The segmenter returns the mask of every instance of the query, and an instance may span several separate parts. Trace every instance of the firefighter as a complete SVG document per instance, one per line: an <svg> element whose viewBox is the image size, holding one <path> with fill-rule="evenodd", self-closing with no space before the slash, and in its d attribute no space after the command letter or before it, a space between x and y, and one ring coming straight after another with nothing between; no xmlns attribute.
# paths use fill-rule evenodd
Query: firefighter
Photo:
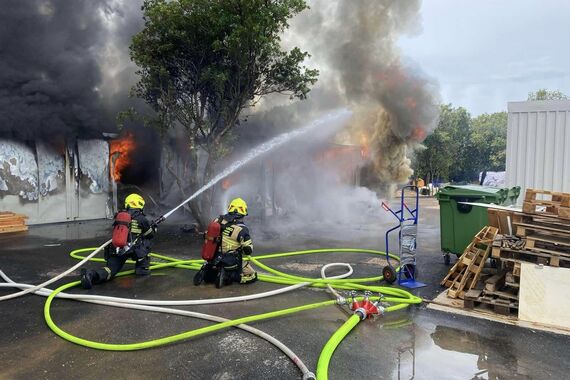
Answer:
<svg viewBox="0 0 570 380"><path fill-rule="evenodd" d="M146 217L143 211L145 204L143 197L134 193L129 195L125 199L125 210L131 217L130 223L128 223L128 230L127 245L120 248L116 247L111 244L106 247L105 254L106 266L96 269L81 269L81 283L84 289L90 289L93 284L98 284L111 280L121 270L128 259L135 261L135 275L150 275L150 259L148 255L152 246L150 241L156 231L156 226L152 224ZM115 218L114 226L118 223L119 212Z"/></svg>
<svg viewBox="0 0 570 380"><path fill-rule="evenodd" d="M220 248L222 255L230 254L237 255L241 262L240 283L244 284L251 283L257 280L257 274L248 260L243 260L243 258L249 258L253 252L253 244L248 227L243 223L243 218L248 215L248 210L246 202L240 198L236 198L230 202L227 214L221 217L220 222L222 226L222 238Z"/></svg>
<svg viewBox="0 0 570 380"><path fill-rule="evenodd" d="M198 272L194 278L194 284L199 285L203 280L207 282L215 282L217 287L221 287L226 283L230 283L233 281L238 281L242 284L254 283L257 279L257 274L248 260L243 259L249 258L253 252L253 245L248 227L243 223L243 218L248 215L247 206L246 202L240 198L236 198L230 202L227 214L221 216L215 219L212 223L219 223L220 229L219 245L217 247L217 251L213 259L205 264L202 269Z"/></svg>

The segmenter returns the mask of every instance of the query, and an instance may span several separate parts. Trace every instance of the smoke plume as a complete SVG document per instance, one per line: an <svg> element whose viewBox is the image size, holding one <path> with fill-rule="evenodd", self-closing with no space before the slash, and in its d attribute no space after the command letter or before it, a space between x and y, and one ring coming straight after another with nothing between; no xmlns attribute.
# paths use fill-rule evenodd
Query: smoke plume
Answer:
<svg viewBox="0 0 570 380"><path fill-rule="evenodd" d="M142 27L142 18L139 1L122 2L111 0L12 0L4 2L0 8L0 118L0 135L18 139L31 139L50 136L79 136L83 137L100 136L101 131L116 131L115 114L127 107L129 90L134 80L134 69L128 57L128 48L131 36Z"/></svg>
<svg viewBox="0 0 570 380"><path fill-rule="evenodd" d="M375 190L384 192L393 184L405 183L412 174L408 154L417 147L435 127L438 115L438 87L422 75L420 71L404 64L396 44L398 38L405 33L418 32L420 1L366 0L333 2L324 0L314 0L309 2L311 9L301 14L292 22L290 31L283 43L289 46L299 46L313 54L309 64L318 68L321 73L317 87L310 95L307 104L273 108L271 102L264 104L264 122L273 117L283 118L283 114L288 114L288 120L303 120L306 115L305 110L318 110L341 104L350 106L354 111L355 115L347 131L337 137L340 142L363 145L370 159L362 170L362 182Z"/></svg>

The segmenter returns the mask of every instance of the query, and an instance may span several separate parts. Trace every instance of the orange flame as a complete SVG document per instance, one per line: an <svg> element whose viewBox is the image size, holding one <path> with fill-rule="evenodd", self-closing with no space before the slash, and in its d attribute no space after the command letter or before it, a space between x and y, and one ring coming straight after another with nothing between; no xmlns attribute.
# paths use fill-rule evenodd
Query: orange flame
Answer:
<svg viewBox="0 0 570 380"><path fill-rule="evenodd" d="M419 142L421 142L425 140L427 136L427 134L424 128L418 125L412 131L411 135L413 139Z"/></svg>
<svg viewBox="0 0 570 380"><path fill-rule="evenodd" d="M116 182L120 182L122 174L127 167L131 164L131 159L130 155L136 146L134 135L130 131L122 137L118 139L110 141L110 169L113 178Z"/></svg>
<svg viewBox="0 0 570 380"><path fill-rule="evenodd" d="M232 188L233 182L230 178L227 178L222 181L222 189L224 190L228 190L231 186Z"/></svg>
<svg viewBox="0 0 570 380"><path fill-rule="evenodd" d="M366 159L370 158L369 157L370 143L370 139L369 137L366 133L362 132L361 131L359 138L361 158Z"/></svg>

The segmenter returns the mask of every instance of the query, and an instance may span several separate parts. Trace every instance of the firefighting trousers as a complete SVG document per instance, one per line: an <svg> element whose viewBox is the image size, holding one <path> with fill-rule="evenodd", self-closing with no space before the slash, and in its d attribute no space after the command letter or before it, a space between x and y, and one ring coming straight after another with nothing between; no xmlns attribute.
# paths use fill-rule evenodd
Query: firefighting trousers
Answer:
<svg viewBox="0 0 570 380"><path fill-rule="evenodd" d="M108 281L115 277L116 274L121 271L125 263L129 259L135 260L135 274L140 275L146 275L150 274L150 259L148 255L150 250L146 246L142 247L134 247L133 252L122 255L115 255L105 251L106 266L95 270L96 275L93 279L93 283L96 284Z"/></svg>

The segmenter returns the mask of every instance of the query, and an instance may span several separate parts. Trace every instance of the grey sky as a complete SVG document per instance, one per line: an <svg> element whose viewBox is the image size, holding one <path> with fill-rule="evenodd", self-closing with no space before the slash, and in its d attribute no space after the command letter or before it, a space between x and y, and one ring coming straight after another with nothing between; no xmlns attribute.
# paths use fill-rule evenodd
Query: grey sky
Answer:
<svg viewBox="0 0 570 380"><path fill-rule="evenodd" d="M570 1L560 0L504 0L498 1L482 0L478 1L456 0L424 0L421 11L423 28L416 35L403 37L398 41L404 55L416 63L426 74L439 82L443 102L466 108L474 115L505 110L508 101L525 100L529 92L540 88L557 89L570 96L570 44L568 40L570 35Z"/></svg>

